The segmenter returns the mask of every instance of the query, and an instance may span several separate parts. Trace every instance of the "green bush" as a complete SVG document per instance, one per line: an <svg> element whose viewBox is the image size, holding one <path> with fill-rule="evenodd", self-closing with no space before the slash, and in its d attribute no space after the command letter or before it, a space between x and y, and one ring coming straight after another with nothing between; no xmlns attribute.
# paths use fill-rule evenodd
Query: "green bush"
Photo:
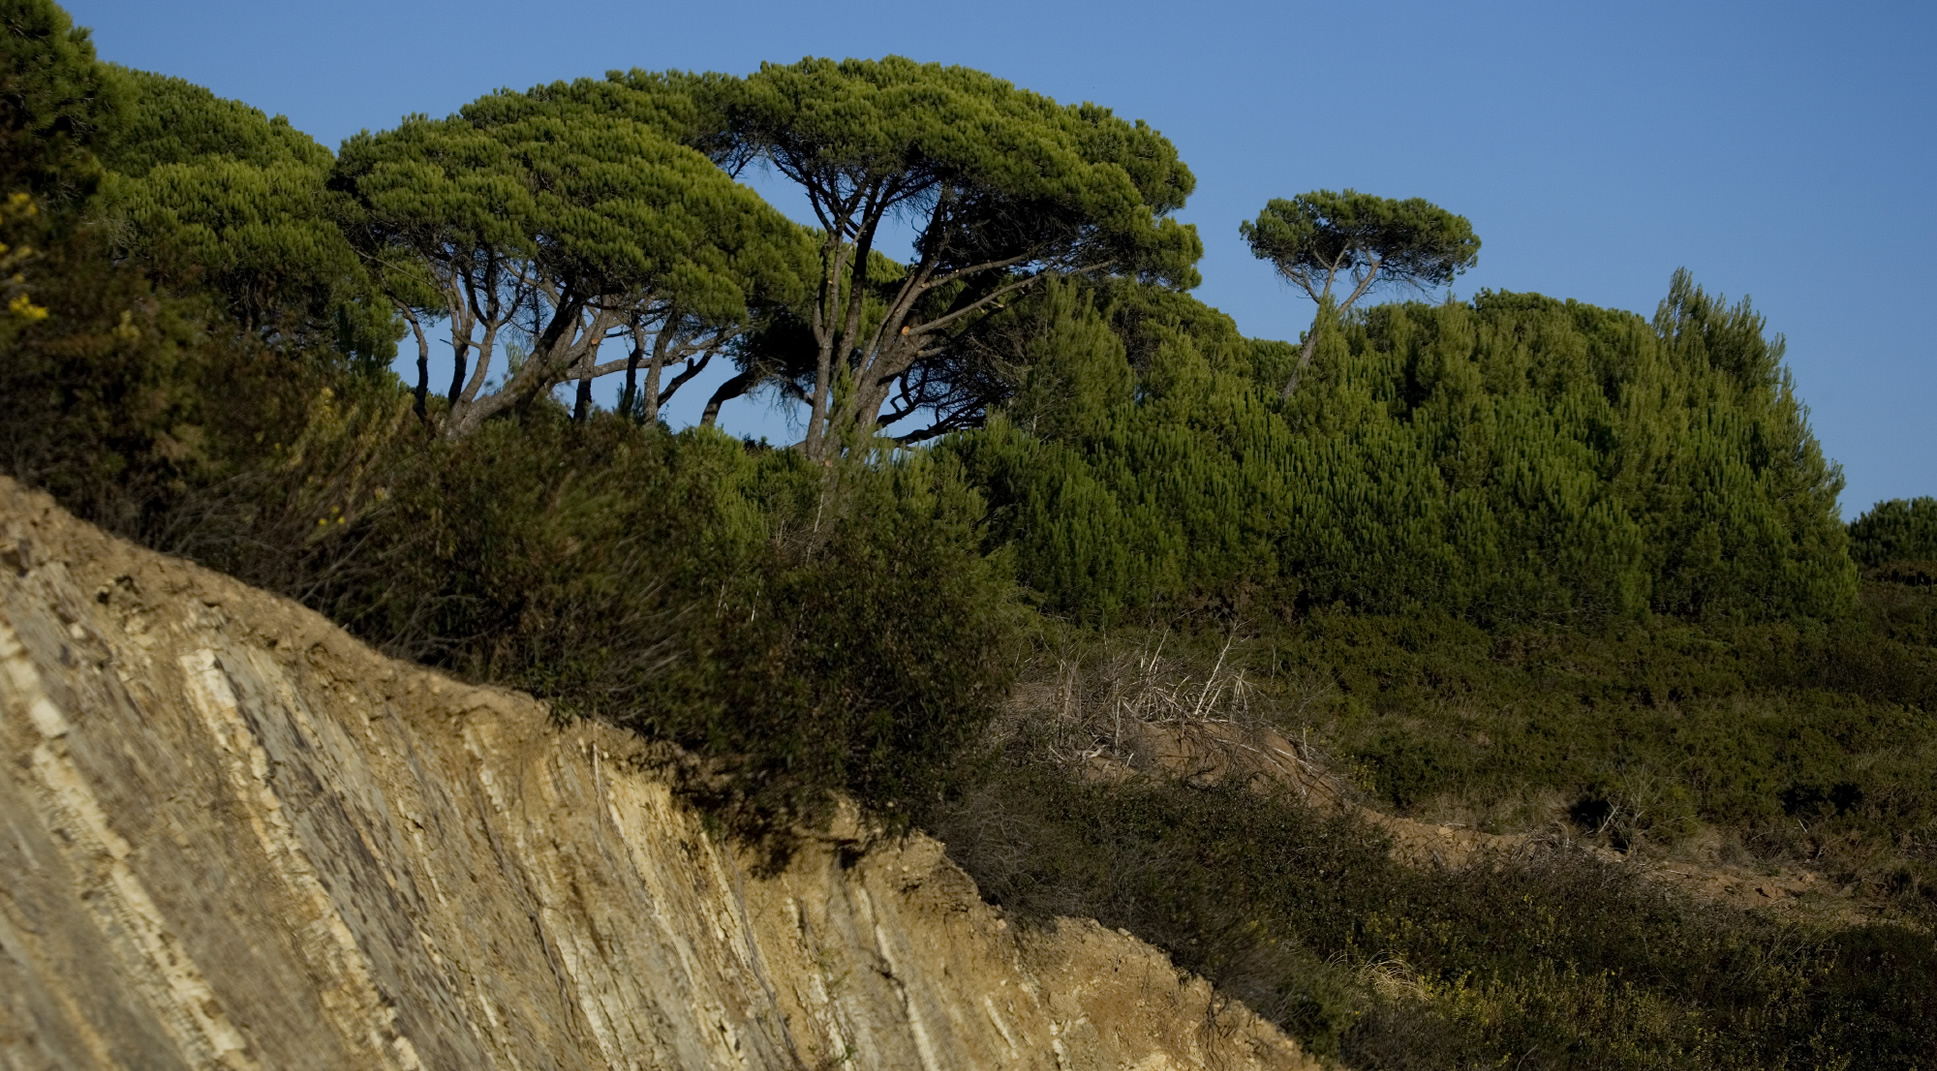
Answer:
<svg viewBox="0 0 1937 1071"><path fill-rule="evenodd" d="M346 621L380 613L389 624L365 629L416 656L556 699L576 712L612 720L720 760L733 776L733 792L786 812L821 802L815 793L839 787L882 809L937 789L932 776L985 721L1005 687L1006 583L1001 567L978 554L980 504L945 465L923 455L822 470L795 453L753 448L704 429L673 436L610 417L579 428L554 418L490 427L462 444L433 446L419 482L397 487L380 521L390 539L412 544L410 575L381 589L382 606L338 612Z"/></svg>
<svg viewBox="0 0 1937 1071"><path fill-rule="evenodd" d="M543 405L521 421L496 421L459 443L429 438L397 384L289 362L239 334L157 314L124 334L69 333L0 370L0 390L44 404L9 407L0 420L14 475L46 487L79 513L150 544L302 600L387 652L550 698L562 712L621 723L706 756L720 807L742 807L748 821L773 823L820 812L829 790L844 790L885 812L937 791L954 751L979 730L1007 687L1006 646L1014 629L1005 560L980 553L982 504L946 459L919 453L821 469L793 452L753 447L704 428L676 435L608 415L582 425ZM64 304L50 324L75 322ZM232 405L240 384L254 404Z"/></svg>
<svg viewBox="0 0 1937 1071"><path fill-rule="evenodd" d="M238 476L276 436L303 425L311 396L329 380L305 359L273 353L245 336L203 296L171 293L131 268L114 265L86 233L53 242L32 267L33 299L48 310L47 318L29 322L0 316L0 396L9 400L0 418L0 471L50 490L69 508L120 533L178 550L163 512L183 488L219 485Z"/></svg>
<svg viewBox="0 0 1937 1071"><path fill-rule="evenodd" d="M1118 285L1090 298L1070 290L1040 305L1039 345L1007 417L952 444L994 506L992 533L1017 547L1019 574L1057 614L1108 623L1151 608L1341 606L1374 613L1446 613L1488 624L1608 622L1658 612L1704 620L1834 618L1852 604L1856 582L1834 506L1841 476L1822 458L1761 316L1703 293L1680 273L1655 319L1532 295L1485 293L1470 304L1382 306L1321 330L1314 372L1288 402L1277 399L1286 353L1240 338L1228 319L1180 295Z"/></svg>
<svg viewBox="0 0 1937 1071"><path fill-rule="evenodd" d="M1863 566L1875 568L1898 562L1928 564L1937 561L1937 498L1924 496L1912 499L1894 499L1880 502L1848 526L1852 557Z"/></svg>

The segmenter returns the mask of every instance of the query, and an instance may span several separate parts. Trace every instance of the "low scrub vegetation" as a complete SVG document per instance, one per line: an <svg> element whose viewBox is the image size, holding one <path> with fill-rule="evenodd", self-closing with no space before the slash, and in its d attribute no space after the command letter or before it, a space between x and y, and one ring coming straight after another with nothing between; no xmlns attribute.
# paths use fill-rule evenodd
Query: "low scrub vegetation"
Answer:
<svg viewBox="0 0 1937 1071"><path fill-rule="evenodd" d="M1838 932L1816 930L1666 893L1631 867L1609 862L1558 836L1455 866L1425 868L1394 862L1381 829L1348 815L1322 812L1290 792L1158 778L1086 781L1053 764L1013 762L932 820L992 898L1025 914L1083 914L1139 934L1276 1021L1316 1051L1357 1067L1487 1067L1508 1053L1524 1067L1916 1067L1937 1041L1930 1024L1937 962L1927 931L1873 923Z"/></svg>

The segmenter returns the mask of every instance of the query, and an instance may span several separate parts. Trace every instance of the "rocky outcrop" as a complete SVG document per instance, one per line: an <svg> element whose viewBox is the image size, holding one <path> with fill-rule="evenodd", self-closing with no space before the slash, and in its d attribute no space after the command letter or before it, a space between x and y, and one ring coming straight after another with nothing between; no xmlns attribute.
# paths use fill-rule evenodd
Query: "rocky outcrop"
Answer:
<svg viewBox="0 0 1937 1071"><path fill-rule="evenodd" d="M1288 1068L1312 1066L1285 1037L1142 943L1079 919L1026 927L1005 921L930 839L813 841L780 874L764 875L677 802L630 735L591 724L557 725L539 702L385 659L303 608L188 564L130 547L64 515L46 499L0 479L0 1063L16 1068L457 1069L668 1068Z"/></svg>

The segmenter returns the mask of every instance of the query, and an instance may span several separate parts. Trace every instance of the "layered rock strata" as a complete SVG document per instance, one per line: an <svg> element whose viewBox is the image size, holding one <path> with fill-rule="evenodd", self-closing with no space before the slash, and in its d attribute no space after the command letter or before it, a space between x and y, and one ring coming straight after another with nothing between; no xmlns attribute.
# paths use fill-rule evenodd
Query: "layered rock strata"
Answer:
<svg viewBox="0 0 1937 1071"><path fill-rule="evenodd" d="M1005 920L928 838L830 837L810 842L780 874L766 875L676 800L633 736L592 724L557 725L540 702L383 658L304 608L200 568L127 545L63 514L47 498L0 479L0 1062L11 1068L445 1069L710 1068L1296 1068L1312 1066L1284 1036L1136 940L1077 919L1024 927Z"/></svg>

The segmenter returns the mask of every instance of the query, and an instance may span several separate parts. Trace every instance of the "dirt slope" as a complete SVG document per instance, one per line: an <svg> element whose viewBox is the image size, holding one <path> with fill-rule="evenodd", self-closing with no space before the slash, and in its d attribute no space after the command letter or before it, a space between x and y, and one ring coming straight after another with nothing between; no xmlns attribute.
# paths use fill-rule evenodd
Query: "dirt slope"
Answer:
<svg viewBox="0 0 1937 1071"><path fill-rule="evenodd" d="M857 831L808 847L783 874L760 879L645 771L636 740L593 725L557 728L531 698L472 686L380 657L308 611L201 569L125 545L62 514L45 498L0 479L0 1065L16 1068L929 1068L1295 1068L1312 1066L1285 1037L1136 941L1076 919L1038 930L1008 925L929 839L867 845Z"/></svg>
<svg viewBox="0 0 1937 1071"><path fill-rule="evenodd" d="M1644 858L1582 840L1563 827L1506 835L1392 815L1366 804L1358 793L1311 758L1310 749L1267 727L1209 720L1192 722L1129 723L1120 734L1123 746L1098 753L1088 761L1098 776L1122 776L1140 768L1211 781L1238 778L1261 789L1286 787L1314 806L1354 814L1391 836L1393 857L1416 867L1460 867L1480 861L1509 859L1567 841L1613 864L1638 867L1645 876L1696 898L1742 910L1769 911L1830 926L1853 926L1877 920L1882 914L1848 890L1840 890L1818 872L1795 865L1731 863L1720 860L1714 842L1698 841L1665 858Z"/></svg>

